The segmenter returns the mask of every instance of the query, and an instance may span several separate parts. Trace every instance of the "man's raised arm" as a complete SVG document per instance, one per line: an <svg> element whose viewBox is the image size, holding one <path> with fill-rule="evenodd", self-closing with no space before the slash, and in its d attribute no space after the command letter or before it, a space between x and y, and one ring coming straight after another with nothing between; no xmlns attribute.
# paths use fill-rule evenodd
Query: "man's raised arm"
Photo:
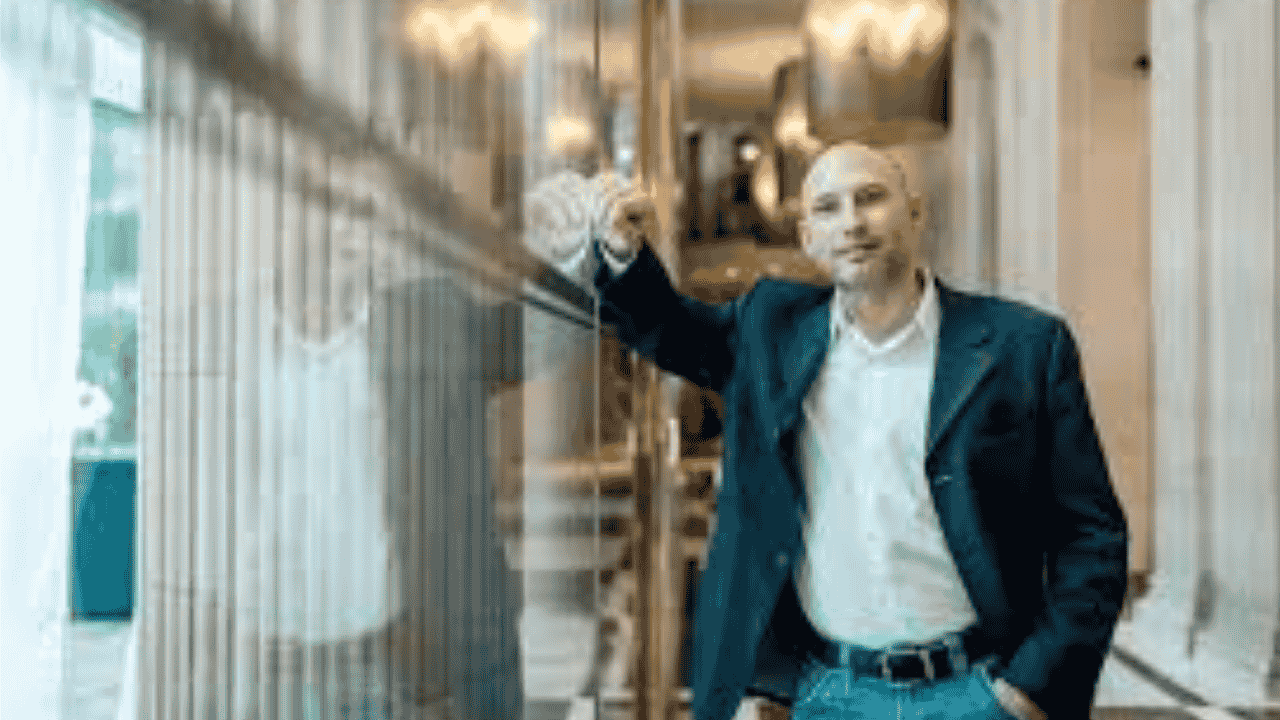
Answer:
<svg viewBox="0 0 1280 720"><path fill-rule="evenodd" d="M703 387L721 390L733 368L737 325L743 299L723 304L704 303L676 291L649 243L657 237L657 215L651 199L613 176L601 176L588 180L561 175L538 184L526 198L526 243L534 254L544 257L568 278L584 285L593 285L601 301L601 321L615 326L622 341L669 372L676 373Z"/></svg>

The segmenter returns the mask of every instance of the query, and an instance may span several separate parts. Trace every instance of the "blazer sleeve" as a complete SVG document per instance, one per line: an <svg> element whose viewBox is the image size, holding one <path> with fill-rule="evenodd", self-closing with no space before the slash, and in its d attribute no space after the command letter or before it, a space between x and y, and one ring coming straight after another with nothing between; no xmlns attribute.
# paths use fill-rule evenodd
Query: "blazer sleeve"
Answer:
<svg viewBox="0 0 1280 720"><path fill-rule="evenodd" d="M682 376L697 385L721 392L733 369L738 320L748 293L731 302L719 304L706 303L679 293L672 285L661 262L648 246L644 245L626 271L615 277L606 264L596 243L599 262L595 282L600 298L601 321L615 327L621 340L663 369Z"/></svg>
<svg viewBox="0 0 1280 720"><path fill-rule="evenodd" d="M1047 475L1047 604L1035 623L1035 629L1015 652L1001 675L1038 702L1054 697L1048 686L1076 677L1092 686L1109 647L1126 589L1128 541L1126 521L1112 486L1089 405L1076 343L1064 322L1055 319L1051 332L1042 408L1044 422L1039 433L1048 453L1041 466ZM1041 705L1052 717L1052 708Z"/></svg>

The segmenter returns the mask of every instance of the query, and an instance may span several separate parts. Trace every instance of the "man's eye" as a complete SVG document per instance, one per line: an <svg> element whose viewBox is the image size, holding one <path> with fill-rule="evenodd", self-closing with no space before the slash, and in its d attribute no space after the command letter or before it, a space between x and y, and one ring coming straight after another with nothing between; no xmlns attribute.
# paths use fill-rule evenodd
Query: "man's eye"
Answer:
<svg viewBox="0 0 1280 720"><path fill-rule="evenodd" d="M871 190L860 194L859 200L862 202L876 202L883 198L884 192L880 190Z"/></svg>
<svg viewBox="0 0 1280 720"><path fill-rule="evenodd" d="M825 213L834 212L837 208L837 204L833 202L825 202L814 205L813 212Z"/></svg>

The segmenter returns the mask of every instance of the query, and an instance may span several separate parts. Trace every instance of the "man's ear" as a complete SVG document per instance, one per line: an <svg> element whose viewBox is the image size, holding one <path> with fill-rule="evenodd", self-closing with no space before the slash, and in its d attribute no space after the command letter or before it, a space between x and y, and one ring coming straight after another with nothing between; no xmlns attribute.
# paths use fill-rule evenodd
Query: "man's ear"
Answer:
<svg viewBox="0 0 1280 720"><path fill-rule="evenodd" d="M802 251L807 254L811 254L811 241L812 243L811 231L808 222L803 218L799 218L796 225L797 233Z"/></svg>

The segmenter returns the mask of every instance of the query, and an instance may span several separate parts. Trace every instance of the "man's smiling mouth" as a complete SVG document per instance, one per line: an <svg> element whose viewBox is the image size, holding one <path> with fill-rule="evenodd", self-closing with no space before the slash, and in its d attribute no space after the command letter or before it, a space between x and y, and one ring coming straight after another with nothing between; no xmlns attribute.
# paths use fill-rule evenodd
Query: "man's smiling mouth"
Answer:
<svg viewBox="0 0 1280 720"><path fill-rule="evenodd" d="M836 257L859 256L872 252L880 248L881 244L879 241L867 241L857 243L839 248L833 253Z"/></svg>

